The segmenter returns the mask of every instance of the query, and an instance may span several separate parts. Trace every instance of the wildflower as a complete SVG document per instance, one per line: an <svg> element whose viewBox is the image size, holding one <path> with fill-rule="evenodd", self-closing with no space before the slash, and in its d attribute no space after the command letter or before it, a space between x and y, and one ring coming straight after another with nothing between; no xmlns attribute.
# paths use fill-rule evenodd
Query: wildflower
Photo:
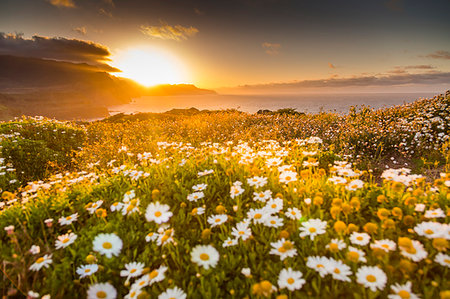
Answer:
<svg viewBox="0 0 450 299"><path fill-rule="evenodd" d="M446 217L445 214L442 209L438 208L436 209L431 209L426 211L424 217L427 218L444 218Z"/></svg>
<svg viewBox="0 0 450 299"><path fill-rule="evenodd" d="M80 278L85 278L83 277L89 276L93 274L98 271L98 265L96 264L91 264L87 265L83 265L78 267L76 271L77 274L80 275Z"/></svg>
<svg viewBox="0 0 450 299"><path fill-rule="evenodd" d="M44 220L44 224L45 223L47 227L52 227L53 221L53 219L51 218Z"/></svg>
<svg viewBox="0 0 450 299"><path fill-rule="evenodd" d="M284 171L280 173L279 178L280 183L283 183L287 184L294 181L297 181L297 173L293 171Z"/></svg>
<svg viewBox="0 0 450 299"><path fill-rule="evenodd" d="M362 246L367 245L369 242L371 237L367 233L363 233L353 232L350 236L350 240L352 244L354 244Z"/></svg>
<svg viewBox="0 0 450 299"><path fill-rule="evenodd" d="M168 229L166 230L161 232L158 236L157 241L156 241L158 246L165 245L174 241L173 239L174 231L173 229ZM160 229L161 231L161 228Z"/></svg>
<svg viewBox="0 0 450 299"><path fill-rule="evenodd" d="M409 280L406 284L401 285L397 283L393 285L391 285L391 291L395 292L393 293L395 294L389 294L388 297L390 299L402 299L406 298L413 299L419 299L420 297L413 293L412 292L412 284Z"/></svg>
<svg viewBox="0 0 450 299"><path fill-rule="evenodd" d="M4 228L5 232L6 231L8 235L10 235L14 233L14 228L16 228L12 225L10 225Z"/></svg>
<svg viewBox="0 0 450 299"><path fill-rule="evenodd" d="M356 274L357 280L358 283L363 285L364 287L369 288L374 292L378 289L379 290L383 290L385 286L387 281L387 277L385 273L381 269L377 267L365 266L361 266L363 267L359 268Z"/></svg>
<svg viewBox="0 0 450 299"><path fill-rule="evenodd" d="M325 229L327 225L327 222L319 219L310 219L307 221L302 223L302 227L298 228L301 230L300 237L305 238L303 237L309 236L311 240L314 240L315 236L322 234L323 234L327 231Z"/></svg>
<svg viewBox="0 0 450 299"><path fill-rule="evenodd" d="M294 207L295 208L288 208L286 214L285 212L285 216L293 220L297 220L301 219L302 215L300 210L298 208Z"/></svg>
<svg viewBox="0 0 450 299"><path fill-rule="evenodd" d="M73 223L75 221L77 221L78 215L78 213L75 213L71 215L66 217L61 217L58 221L62 227L64 225L69 225Z"/></svg>
<svg viewBox="0 0 450 299"><path fill-rule="evenodd" d="M272 292L276 291L276 287L273 286L269 281L265 280L263 282L257 283L252 286L252 293L258 296L270 297L272 293Z"/></svg>
<svg viewBox="0 0 450 299"><path fill-rule="evenodd" d="M40 252L40 247L37 245L32 245L30 249L29 250L30 253L34 255L39 254Z"/></svg>
<svg viewBox="0 0 450 299"><path fill-rule="evenodd" d="M124 299L130 299L137 298L141 295L142 291L142 289L140 288L131 288L128 294L126 295L125 295Z"/></svg>
<svg viewBox="0 0 450 299"><path fill-rule="evenodd" d="M208 184L202 183L200 184L199 184L192 186L192 189L195 191L202 191L206 189L207 185Z"/></svg>
<svg viewBox="0 0 450 299"><path fill-rule="evenodd" d="M255 192L253 193L254 197L253 198L254 201L259 201L264 202L269 199L270 199L272 195L272 191L270 190L265 190L267 191Z"/></svg>
<svg viewBox="0 0 450 299"><path fill-rule="evenodd" d="M247 183L251 186L257 187L258 188L262 187L267 184L267 178L263 177L262 177L254 176L256 177L249 178L247 179Z"/></svg>
<svg viewBox="0 0 450 299"><path fill-rule="evenodd" d="M210 170L206 170L199 172L198 171L198 176L200 177L208 175L213 173L215 171L211 169Z"/></svg>
<svg viewBox="0 0 450 299"><path fill-rule="evenodd" d="M242 268L241 273L242 274L247 277L251 277L251 272L250 268Z"/></svg>
<svg viewBox="0 0 450 299"><path fill-rule="evenodd" d="M282 159L279 157L275 157L271 158L268 158L266 161L266 166L269 167L273 167L278 166L282 163Z"/></svg>
<svg viewBox="0 0 450 299"><path fill-rule="evenodd" d="M90 299L115 299L117 296L117 292L116 290L110 283L106 282L107 283L97 283L90 286L87 292L87 298Z"/></svg>
<svg viewBox="0 0 450 299"><path fill-rule="evenodd" d="M267 210L263 209L250 209L247 213L247 217L255 223L264 223L266 218L270 215Z"/></svg>
<svg viewBox="0 0 450 299"><path fill-rule="evenodd" d="M235 185L231 186L230 190L230 194L231 198L235 198L236 197L243 193L245 190L239 185Z"/></svg>
<svg viewBox="0 0 450 299"><path fill-rule="evenodd" d="M176 286L173 288L166 289L166 291L162 293L158 296L158 299L170 299L174 298L175 299L185 299L187 295L186 294L184 291Z"/></svg>
<svg viewBox="0 0 450 299"><path fill-rule="evenodd" d="M338 233L342 233L347 229L347 225L342 221L337 221L334 225L333 227L336 232Z"/></svg>
<svg viewBox="0 0 450 299"><path fill-rule="evenodd" d="M427 238L432 239L436 238L445 237L446 231L446 230L445 226L437 222L421 222L414 227L414 230L417 234L421 236L425 236Z"/></svg>
<svg viewBox="0 0 450 299"><path fill-rule="evenodd" d="M122 211L122 215L129 215L131 214L139 211L139 207L140 201L139 199L132 199L131 201L124 203L121 209Z"/></svg>
<svg viewBox="0 0 450 299"><path fill-rule="evenodd" d="M418 262L427 257L428 253L425 250L423 246L419 241L413 240L411 242L411 246L407 247L403 246L399 246L401 250L401 254L406 257L407 257L416 262Z"/></svg>
<svg viewBox="0 0 450 299"><path fill-rule="evenodd" d="M191 212L192 215L200 215L204 214L205 210L203 207L196 207L198 208L194 208Z"/></svg>
<svg viewBox="0 0 450 299"><path fill-rule="evenodd" d="M326 248L331 251L333 252L337 252L345 248L346 248L347 244L341 240L337 239L332 239L329 244L326 245Z"/></svg>
<svg viewBox="0 0 450 299"><path fill-rule="evenodd" d="M270 250L270 254L279 255L281 260L283 260L288 257L292 257L297 255L297 251L292 242L284 239L283 237L282 239L276 242L271 242L272 249Z"/></svg>
<svg viewBox="0 0 450 299"><path fill-rule="evenodd" d="M305 198L304 201L306 205L310 205L312 201L311 198Z"/></svg>
<svg viewBox="0 0 450 299"><path fill-rule="evenodd" d="M161 265L159 268L152 271L148 274L149 279L149 285L153 284L153 283L162 281L165 277L165 272L169 269L165 266Z"/></svg>
<svg viewBox="0 0 450 299"><path fill-rule="evenodd" d="M443 266L450 267L450 256L446 254L442 253L438 253L435 258L434 261L439 264Z"/></svg>
<svg viewBox="0 0 450 299"><path fill-rule="evenodd" d="M100 200L93 203L90 203L86 208L90 214L92 214L102 205L103 201L104 200Z"/></svg>
<svg viewBox="0 0 450 299"><path fill-rule="evenodd" d="M218 252L213 246L209 245L196 245L191 252L191 260L198 265L204 267L205 269L209 269L210 267L214 267L216 266L218 261L219 261L219 254Z"/></svg>
<svg viewBox="0 0 450 299"><path fill-rule="evenodd" d="M423 204L420 203L415 205L415 209L414 210L418 212L423 212L425 210L426 206Z"/></svg>
<svg viewBox="0 0 450 299"><path fill-rule="evenodd" d="M53 262L52 259L52 254L48 255L47 254L42 257L38 258L29 268L29 270L35 271L39 271L42 267L48 268L51 263Z"/></svg>
<svg viewBox="0 0 450 299"><path fill-rule="evenodd" d="M195 192L188 195L187 198L190 201L197 201L199 199L204 198L204 193L201 191L197 192Z"/></svg>
<svg viewBox="0 0 450 299"><path fill-rule="evenodd" d="M442 238L435 238L434 240L433 238L432 246L439 251L446 251L449 246L448 241L446 239Z"/></svg>
<svg viewBox="0 0 450 299"><path fill-rule="evenodd" d="M228 218L229 217L225 214L220 214L218 215L211 215L207 220L208 222L211 226L211 228L222 224L226 222Z"/></svg>
<svg viewBox="0 0 450 299"><path fill-rule="evenodd" d="M124 194L123 199L124 202L128 202L133 199L134 199L136 195L134 190L130 190L128 191Z"/></svg>
<svg viewBox="0 0 450 299"><path fill-rule="evenodd" d="M27 294L29 296L26 298L37 298L39 297L39 293L29 290Z"/></svg>
<svg viewBox="0 0 450 299"><path fill-rule="evenodd" d="M354 180L352 180L345 188L350 191L355 191L355 190L363 188L364 184L364 182L358 179Z"/></svg>
<svg viewBox="0 0 450 299"><path fill-rule="evenodd" d="M327 268L327 272L331 274L334 279L344 281L350 282L352 280L347 276L352 275L352 270L351 272L350 267L345 264L341 261L339 260L329 259L329 264L328 262L326 266Z"/></svg>
<svg viewBox="0 0 450 299"><path fill-rule="evenodd" d="M125 264L125 270L121 270L120 272L120 276L123 277L127 277L127 281L128 280L133 277L136 277L141 275L143 270L145 266L143 263L137 262L130 262L132 263Z"/></svg>
<svg viewBox="0 0 450 299"><path fill-rule="evenodd" d="M68 233L70 234L65 234L57 237L58 240L56 240L55 245L56 249L64 248L68 246L73 243L77 239L77 235L73 233Z"/></svg>
<svg viewBox="0 0 450 299"><path fill-rule="evenodd" d="M394 241L386 239L382 240L374 240L374 243L370 244L370 248L372 249L376 249L376 248L384 250L385 252L394 251L396 248L396 244Z"/></svg>
<svg viewBox="0 0 450 299"><path fill-rule="evenodd" d="M157 240L158 236L158 234L154 232L149 232L146 236L145 238L146 242L155 241Z"/></svg>
<svg viewBox="0 0 450 299"><path fill-rule="evenodd" d="M169 211L170 207L167 205L158 203L157 201L156 203L150 203L147 208L146 210L146 214L145 214L147 221L151 222L152 221L156 222L158 224L164 223L168 221L173 214L173 213Z"/></svg>
<svg viewBox="0 0 450 299"><path fill-rule="evenodd" d="M275 213L277 213L283 209L283 200L280 198L276 198L274 199L270 199L266 204L265 208L270 214Z"/></svg>
<svg viewBox="0 0 450 299"><path fill-rule="evenodd" d="M114 203L110 206L110 210L113 212L116 211L120 211L123 207L124 204L120 202L116 202Z"/></svg>
<svg viewBox="0 0 450 299"><path fill-rule="evenodd" d="M248 226L248 223L244 222L239 222L241 223L237 223L236 227L232 229L232 233L231 234L237 239L241 238L241 239L245 241L246 240L252 235L252 231L251 230Z"/></svg>
<svg viewBox="0 0 450 299"><path fill-rule="evenodd" d="M305 283L306 282L302 277L303 274L299 271L293 271L291 267L287 269L282 269L279 274L278 281L278 285L280 289L286 288L291 291L300 290Z"/></svg>
<svg viewBox="0 0 450 299"><path fill-rule="evenodd" d="M222 246L225 248L225 247L234 246L238 244L238 239L231 239L230 237L228 238L223 242Z"/></svg>
<svg viewBox="0 0 450 299"><path fill-rule="evenodd" d="M113 255L117 256L119 255L122 248L123 244L122 240L116 235L114 234L102 234L104 233L97 235L93 241L93 250L98 252L103 255L106 255L109 259Z"/></svg>
<svg viewBox="0 0 450 299"><path fill-rule="evenodd" d="M367 262L366 258L365 257L365 252L354 247L350 246L349 246L347 254L347 259L351 261L356 263L359 262Z"/></svg>
<svg viewBox="0 0 450 299"><path fill-rule="evenodd" d="M308 267L318 272L319 274L322 278L326 275L328 274L328 270L330 267L330 261L327 257L323 256L309 256L307 259L307 267Z"/></svg>

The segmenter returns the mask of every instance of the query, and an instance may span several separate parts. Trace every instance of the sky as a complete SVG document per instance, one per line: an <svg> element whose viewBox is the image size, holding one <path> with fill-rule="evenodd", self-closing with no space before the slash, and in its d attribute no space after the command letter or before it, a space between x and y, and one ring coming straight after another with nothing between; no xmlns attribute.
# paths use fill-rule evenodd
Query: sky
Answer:
<svg viewBox="0 0 450 299"><path fill-rule="evenodd" d="M162 1L142 0L0 0L0 54L22 55L95 64L108 71L118 68L124 71L133 63L134 71L139 68L139 76L165 80L169 83L191 83L203 88L240 87L249 89L332 87L377 86L389 92L400 86L420 91L450 87L450 0L382 0L378 1L344 0L230 0L224 1L166 0Z"/></svg>

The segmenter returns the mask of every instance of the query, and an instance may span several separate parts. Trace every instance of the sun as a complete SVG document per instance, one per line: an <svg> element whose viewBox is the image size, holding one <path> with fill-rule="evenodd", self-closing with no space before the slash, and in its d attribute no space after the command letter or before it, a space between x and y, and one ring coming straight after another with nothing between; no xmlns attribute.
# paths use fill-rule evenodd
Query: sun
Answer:
<svg viewBox="0 0 450 299"><path fill-rule="evenodd" d="M112 65L123 72L116 74L120 77L123 77L131 79L145 86L152 86L162 84L174 84L187 83L186 77L183 65L179 61L179 60L169 54L158 49L148 48L134 48L119 53L118 55L112 57Z"/></svg>

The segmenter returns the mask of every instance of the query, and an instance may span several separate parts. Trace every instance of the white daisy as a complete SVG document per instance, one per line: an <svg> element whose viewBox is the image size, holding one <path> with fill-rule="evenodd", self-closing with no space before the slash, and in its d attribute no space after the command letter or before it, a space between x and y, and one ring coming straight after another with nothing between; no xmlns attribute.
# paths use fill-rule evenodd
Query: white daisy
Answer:
<svg viewBox="0 0 450 299"><path fill-rule="evenodd" d="M443 266L450 267L450 256L446 254L442 253L438 253L435 258L434 261L439 264Z"/></svg>
<svg viewBox="0 0 450 299"><path fill-rule="evenodd" d="M158 239L158 233L154 232L149 232L146 236L145 238L146 242L155 241Z"/></svg>
<svg viewBox="0 0 450 299"><path fill-rule="evenodd" d="M150 280L150 276L148 275L143 275L142 277L138 279L131 285L131 289L141 289L149 285Z"/></svg>
<svg viewBox="0 0 450 299"><path fill-rule="evenodd" d="M264 208L271 214L280 212L283 208L283 200L279 198L275 198L273 199L269 199L266 204Z"/></svg>
<svg viewBox="0 0 450 299"><path fill-rule="evenodd" d="M166 289L166 291L162 293L158 296L158 299L186 299L187 296L185 292L181 289L176 286L173 288Z"/></svg>
<svg viewBox="0 0 450 299"><path fill-rule="evenodd" d="M352 180L345 188L350 191L355 191L355 190L363 188L364 184L364 182L358 179L354 180Z"/></svg>
<svg viewBox="0 0 450 299"><path fill-rule="evenodd" d="M123 277L127 277L127 281L128 280L133 277L136 277L141 275L143 270L145 266L143 263L139 262L131 262L129 263L124 265L125 269L120 271L120 276Z"/></svg>
<svg viewBox="0 0 450 299"><path fill-rule="evenodd" d="M190 201L195 201L195 202L199 199L204 198L204 194L201 190L200 192L195 192L188 195L187 198Z"/></svg>
<svg viewBox="0 0 450 299"><path fill-rule="evenodd" d="M365 266L361 266L363 267L359 268L356 274L357 280L358 283L363 285L364 287L369 288L374 292L378 289L379 290L383 290L385 286L387 281L387 277L385 273L381 269L377 267Z"/></svg>
<svg viewBox="0 0 450 299"><path fill-rule="evenodd" d="M265 163L267 167L274 167L279 166L282 162L282 158L278 157L274 157L272 158L268 158Z"/></svg>
<svg viewBox="0 0 450 299"><path fill-rule="evenodd" d="M204 191L206 189L207 185L208 184L202 183L200 184L199 184L192 186L192 189L195 191Z"/></svg>
<svg viewBox="0 0 450 299"><path fill-rule="evenodd" d="M323 256L309 256L307 259L307 267L308 267L318 272L321 277L326 277L324 276L328 274L328 269L330 268L329 264L331 263L329 259L327 257Z"/></svg>
<svg viewBox="0 0 450 299"><path fill-rule="evenodd" d="M222 245L224 248L227 247L234 246L238 244L238 240L237 239L233 239L229 237L230 238L228 238L224 241Z"/></svg>
<svg viewBox="0 0 450 299"><path fill-rule="evenodd" d="M294 207L295 208L288 208L286 214L285 212L285 216L293 220L297 220L301 219L302 215L300 210L298 208Z"/></svg>
<svg viewBox="0 0 450 299"><path fill-rule="evenodd" d="M300 232L301 230L300 237L305 238L303 237L309 236L311 240L314 240L315 236L322 234L324 234L326 231L327 222L319 219L309 219L308 221L302 222L302 227L299 228Z"/></svg>
<svg viewBox="0 0 450 299"><path fill-rule="evenodd" d="M78 213L75 213L71 215L66 217L61 217L58 221L62 227L64 225L69 225L73 223L75 221L77 221L78 215Z"/></svg>
<svg viewBox="0 0 450 299"><path fill-rule="evenodd" d="M253 200L256 201L266 202L266 200L270 199L272 196L272 191L270 190L265 190L267 191L254 192L253 195Z"/></svg>
<svg viewBox="0 0 450 299"><path fill-rule="evenodd" d="M153 283L162 281L165 277L165 272L169 269L165 266L161 265L159 268L152 271L148 274L149 280L149 285L153 284Z"/></svg>
<svg viewBox="0 0 450 299"><path fill-rule="evenodd" d="M247 213L247 215L248 219L253 220L253 221L256 225L258 223L260 224L264 223L266 218L270 215L265 209L253 209L251 208Z"/></svg>
<svg viewBox="0 0 450 299"><path fill-rule="evenodd" d="M430 239L439 238L445 238L446 230L445 226L440 223L436 222L421 222L414 227L414 230L418 235L423 236Z"/></svg>
<svg viewBox="0 0 450 299"><path fill-rule="evenodd" d="M283 220L282 218L277 216L270 215L266 217L264 222L263 224L268 227L282 227L283 225Z"/></svg>
<svg viewBox="0 0 450 299"><path fill-rule="evenodd" d="M370 244L370 248L373 249L378 248L383 250L387 252L392 251L394 251L396 248L396 244L394 241L387 239L383 239L385 240L374 240L374 243Z"/></svg>
<svg viewBox="0 0 450 299"><path fill-rule="evenodd" d="M38 258L29 268L29 270L35 271L39 271L42 267L48 268L51 263L53 262L52 259L52 255L47 255L47 254L42 257Z"/></svg>
<svg viewBox="0 0 450 299"><path fill-rule="evenodd" d="M234 198L242 194L245 190L239 185L234 185L232 186L231 186L230 190L230 194L231 198Z"/></svg>
<svg viewBox="0 0 450 299"><path fill-rule="evenodd" d="M409 280L406 284L401 285L397 283L393 285L391 285L391 291L395 293L393 294L389 294L388 297L390 299L406 299L404 298L413 299L419 299L420 297L412 292L412 284Z"/></svg>
<svg viewBox="0 0 450 299"><path fill-rule="evenodd" d="M363 233L353 232L350 236L350 240L352 244L363 246L368 244L371 238L367 233Z"/></svg>
<svg viewBox="0 0 450 299"><path fill-rule="evenodd" d="M287 269L282 269L279 274L278 281L278 285L280 289L286 288L291 291L300 290L305 283L306 282L302 277L303 274L299 271L293 271L291 267Z"/></svg>
<svg viewBox="0 0 450 299"><path fill-rule="evenodd" d="M117 296L117 292L115 288L109 283L97 283L90 286L87 292L87 298L90 299L115 299Z"/></svg>
<svg viewBox="0 0 450 299"><path fill-rule="evenodd" d="M404 247L400 247L401 251L401 254L406 257L407 257L416 262L418 262L426 258L428 254L426 250L424 248L423 244L416 240L412 240L412 246L408 248Z"/></svg>
<svg viewBox="0 0 450 299"><path fill-rule="evenodd" d="M334 252L340 251L341 250L347 247L347 244L343 241L339 239L332 239L329 244L326 245L326 248L331 251Z"/></svg>
<svg viewBox="0 0 450 299"><path fill-rule="evenodd" d="M207 221L211 226L211 228L217 226L218 226L226 222L228 218L229 217L225 214L220 214L218 215L212 215L209 217L208 217Z"/></svg>
<svg viewBox="0 0 450 299"><path fill-rule="evenodd" d="M297 181L297 173L293 171L284 171L280 173L279 178L280 183L283 183L287 184L294 181Z"/></svg>
<svg viewBox="0 0 450 299"><path fill-rule="evenodd" d="M106 234L100 233L102 234L97 235L93 241L93 250L98 252L103 255L106 255L109 259L113 255L117 256L119 255L122 248L123 244L122 240L116 235L114 234Z"/></svg>
<svg viewBox="0 0 450 299"><path fill-rule="evenodd" d="M130 190L128 191L124 194L123 199L124 202L128 202L133 199L134 199L136 195L135 196L135 192L134 190Z"/></svg>
<svg viewBox="0 0 450 299"><path fill-rule="evenodd" d="M104 200L99 200L95 202L88 205L88 207L86 208L90 214L94 214L97 209L102 205L103 201Z"/></svg>
<svg viewBox="0 0 450 299"><path fill-rule="evenodd" d="M194 208L191 213L193 215L200 215L204 214L205 210L203 207L196 207L198 208Z"/></svg>
<svg viewBox="0 0 450 299"><path fill-rule="evenodd" d="M252 235L252 231L251 230L248 226L248 223L244 222L241 222L237 223L236 227L232 229L232 233L231 234L237 239L241 238L242 240L246 240Z"/></svg>
<svg viewBox="0 0 450 299"><path fill-rule="evenodd" d="M58 236L56 241L55 244L56 249L64 248L68 246L73 243L77 239L77 235L73 233L68 233L70 234L66 234Z"/></svg>
<svg viewBox="0 0 450 299"><path fill-rule="evenodd" d="M219 261L219 254L218 252L213 246L209 245L196 245L191 252L191 260L198 265L204 267L205 269L209 269L210 267L214 267L216 266L218 261Z"/></svg>
<svg viewBox="0 0 450 299"><path fill-rule="evenodd" d="M121 211L122 209L122 215L131 215L132 213L139 212L140 199L134 199L126 203L122 204Z"/></svg>
<svg viewBox="0 0 450 299"><path fill-rule="evenodd" d="M327 268L327 272L331 274L334 279L344 281L350 282L352 280L347 276L352 275L352 270L351 272L350 267L345 264L341 261L339 260L329 259L329 264L328 262L326 266Z"/></svg>
<svg viewBox="0 0 450 299"><path fill-rule="evenodd" d="M110 209L112 212L116 211L120 211L123 207L124 204L120 202L114 202L110 207Z"/></svg>
<svg viewBox="0 0 450 299"><path fill-rule="evenodd" d="M262 187L267 184L267 178L263 177L254 176L256 177L249 178L248 177L247 182L250 186L254 186L258 188L261 187Z"/></svg>
<svg viewBox="0 0 450 299"><path fill-rule="evenodd" d="M30 253L34 255L39 254L40 252L40 247L37 245L32 245L30 249L29 250Z"/></svg>
<svg viewBox="0 0 450 299"><path fill-rule="evenodd" d="M78 267L76 271L77 274L80 275L80 279L93 274L98 271L98 265L96 264L89 264L87 265L83 265Z"/></svg>
<svg viewBox="0 0 450 299"><path fill-rule="evenodd" d="M124 299L131 299L138 298L138 296L142 293L142 289L140 288L130 288L129 294L125 295Z"/></svg>
<svg viewBox="0 0 450 299"><path fill-rule="evenodd" d="M438 208L436 209L431 209L426 211L424 215L425 218L444 218L446 217L445 214L442 209Z"/></svg>
<svg viewBox="0 0 450 299"><path fill-rule="evenodd" d="M348 259L354 262L361 262L366 263L367 261L365 257L365 252L354 247L350 246L349 245L347 255Z"/></svg>
<svg viewBox="0 0 450 299"><path fill-rule="evenodd" d="M147 208L146 210L146 214L145 214L147 221L151 222L152 221L156 222L158 224L164 223L168 221L173 214L173 213L169 211L170 207L167 205L158 203L157 201L156 203L150 203Z"/></svg>
<svg viewBox="0 0 450 299"><path fill-rule="evenodd" d="M272 254L280 256L280 259L283 260L288 257L292 257L297 255L297 251L292 242L283 238L282 239L276 242L271 242L272 249L270 250L270 254Z"/></svg>

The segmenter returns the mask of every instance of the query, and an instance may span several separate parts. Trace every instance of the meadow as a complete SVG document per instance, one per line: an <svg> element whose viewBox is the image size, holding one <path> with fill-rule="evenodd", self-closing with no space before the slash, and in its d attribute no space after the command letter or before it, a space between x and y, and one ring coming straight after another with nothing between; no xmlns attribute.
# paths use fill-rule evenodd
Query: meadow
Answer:
<svg viewBox="0 0 450 299"><path fill-rule="evenodd" d="M450 298L449 270L450 208L450 97L440 96L395 107L375 110L365 107L351 109L347 115L329 113L303 114L287 109L265 114L250 114L232 110L189 113L182 111L160 114L119 115L97 122L63 122L42 118L24 118L1 123L0 222L1 295L13 298L366 298Z"/></svg>

